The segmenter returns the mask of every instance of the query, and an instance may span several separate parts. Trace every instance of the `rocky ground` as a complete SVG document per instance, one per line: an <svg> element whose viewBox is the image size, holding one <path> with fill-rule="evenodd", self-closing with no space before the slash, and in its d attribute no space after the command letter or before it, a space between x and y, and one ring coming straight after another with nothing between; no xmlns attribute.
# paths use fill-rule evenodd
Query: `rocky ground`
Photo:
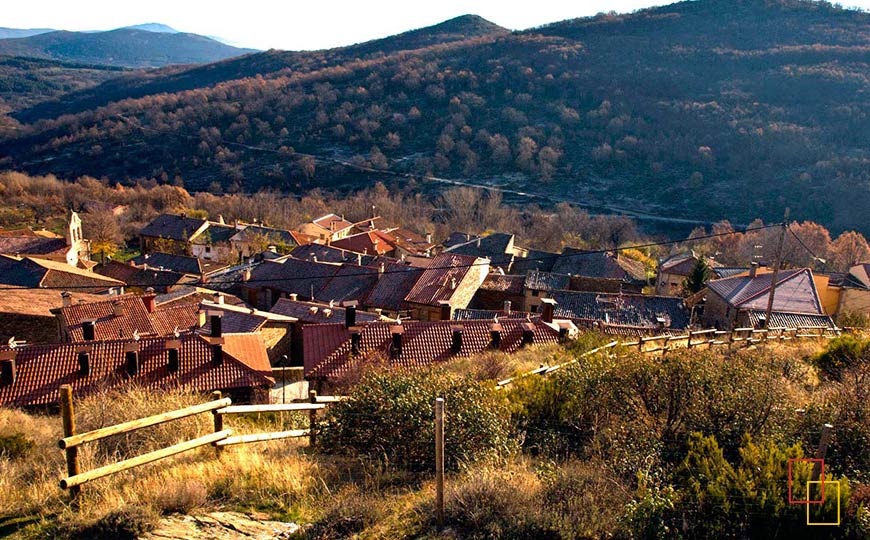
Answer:
<svg viewBox="0 0 870 540"><path fill-rule="evenodd" d="M299 526L293 523L287 523L268 520L266 516L254 514L246 514L231 512L214 512L200 516L177 515L164 518L155 530L142 536L139 540L283 540L290 539L299 530Z"/></svg>

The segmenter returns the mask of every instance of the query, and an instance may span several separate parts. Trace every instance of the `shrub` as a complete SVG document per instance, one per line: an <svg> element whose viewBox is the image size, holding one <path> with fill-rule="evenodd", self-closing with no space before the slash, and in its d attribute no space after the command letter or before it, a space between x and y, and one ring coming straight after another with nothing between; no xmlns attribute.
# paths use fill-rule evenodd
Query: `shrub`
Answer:
<svg viewBox="0 0 870 540"><path fill-rule="evenodd" d="M444 397L446 402L445 459L447 466L455 469L459 463L504 455L514 448L507 404L491 385L436 369L411 372L381 369L367 373L351 391L348 399L333 406L322 431L321 438L323 448L333 451L349 450L371 456L382 457L411 469L430 470L434 467L434 420L433 405L435 397Z"/></svg>
<svg viewBox="0 0 870 540"><path fill-rule="evenodd" d="M9 435L0 435L0 457L12 460L20 459L26 457L35 446L35 442L27 438L22 433L17 433Z"/></svg>
<svg viewBox="0 0 870 540"><path fill-rule="evenodd" d="M842 380L844 372L867 360L870 349L870 342L849 334L845 334L829 342L824 351L812 357L813 363L828 377L837 381Z"/></svg>

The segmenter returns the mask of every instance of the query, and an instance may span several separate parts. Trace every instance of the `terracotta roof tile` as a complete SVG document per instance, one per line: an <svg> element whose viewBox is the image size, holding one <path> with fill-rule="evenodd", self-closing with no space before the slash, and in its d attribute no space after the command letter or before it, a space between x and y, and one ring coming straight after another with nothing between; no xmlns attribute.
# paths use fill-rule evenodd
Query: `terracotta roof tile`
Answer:
<svg viewBox="0 0 870 540"><path fill-rule="evenodd" d="M366 301L367 306L395 311L401 310L403 302L425 270L419 268L415 268L399 263L395 263L385 266L385 271L372 290Z"/></svg>
<svg viewBox="0 0 870 540"><path fill-rule="evenodd" d="M440 301L449 301L453 296L462 283L464 278L476 267L485 271L487 266L475 257L448 253L442 253L433 259L431 266L425 270L404 300L411 303L434 306L438 306ZM475 292L479 283L474 284Z"/></svg>
<svg viewBox="0 0 870 540"><path fill-rule="evenodd" d="M468 357L490 348L492 321L467 321L462 323L462 345L457 355L451 352L453 329L458 324L454 321L410 321L401 325L403 330L401 353L390 359L392 348L392 328L396 323L376 322L360 327L360 356L354 357L351 353L351 332L341 324L311 325L303 327L304 368L306 377L321 378L335 378L354 368L360 360L370 353L381 354L393 366L408 368L419 368L456 357ZM507 319L501 322L501 336L499 350L506 352L514 352L523 346L522 341L524 326L531 325L533 333L533 343L556 343L560 332L538 320L529 322L524 319Z"/></svg>
<svg viewBox="0 0 870 540"><path fill-rule="evenodd" d="M157 332L140 297L132 295L125 295L98 302L86 302L63 307L58 310L60 322L67 334L70 341L77 342L83 341L83 322L95 320L95 340L107 340L132 337L136 331L141 336L156 336ZM120 315L115 315L116 305L121 309Z"/></svg>
<svg viewBox="0 0 870 540"><path fill-rule="evenodd" d="M219 366L213 365L211 348L206 338L192 335L182 336L179 357L179 370L174 373L168 370L167 338L144 338L138 341L139 349L140 371L134 376L127 375L124 348L134 340L97 341L89 345L91 349L89 354L90 374L85 376L79 370L78 353L83 344L60 344L24 346L15 349L16 379L13 385L0 387L0 406L33 406L57 403L59 387L64 384L71 384L75 394L79 396L112 387L137 384L156 390L173 387L180 387L199 392L272 386L273 381L265 345L259 335L224 335L224 360ZM0 351L10 351L9 347L0 347Z"/></svg>

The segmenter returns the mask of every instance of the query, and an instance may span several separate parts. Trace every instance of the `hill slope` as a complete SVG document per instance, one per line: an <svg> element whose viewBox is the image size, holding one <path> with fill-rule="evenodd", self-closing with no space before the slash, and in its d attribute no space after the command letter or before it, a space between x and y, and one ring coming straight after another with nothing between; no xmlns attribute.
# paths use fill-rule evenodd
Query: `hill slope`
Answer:
<svg viewBox="0 0 870 540"><path fill-rule="evenodd" d="M15 38L20 38L56 31L53 29L23 29L0 27L0 39Z"/></svg>
<svg viewBox="0 0 870 540"><path fill-rule="evenodd" d="M388 54L489 35L508 34L507 30L478 16L464 15L439 24L368 42L324 51L304 52L272 50L230 59L222 62L189 68L170 67L163 70L136 74L108 81L98 87L66 95L63 100L41 103L31 108L16 112L13 116L20 121L27 123L68 114L74 114L120 100L141 97L158 93L171 93L206 87L219 83L261 75L267 76L280 72L307 72L341 64L352 60Z"/></svg>
<svg viewBox="0 0 870 540"><path fill-rule="evenodd" d="M268 185L295 192L314 186L353 187L373 178L322 159L313 170L298 152L391 171L470 179L545 197L693 219L747 221L755 216L778 219L787 204L798 219L813 219L835 230L849 227L870 232L866 217L870 211L869 124L870 15L798 0L697 0L620 16L609 15L563 22L520 33L497 32L406 51L395 45L409 35L318 53L269 52L184 71L156 74L143 86L133 81L116 96L133 98L80 111L75 115L35 123L15 139L0 144L1 166L74 176L182 178L188 188L205 189L216 184L249 192ZM174 86L180 91L167 95L155 93Z"/></svg>
<svg viewBox="0 0 870 540"><path fill-rule="evenodd" d="M153 67L174 64L188 64L212 62L248 53L253 50L236 48L196 34L158 32L129 28L123 28L104 32L80 32L56 31L20 38L0 40L0 55L46 58L55 60L128 67Z"/></svg>

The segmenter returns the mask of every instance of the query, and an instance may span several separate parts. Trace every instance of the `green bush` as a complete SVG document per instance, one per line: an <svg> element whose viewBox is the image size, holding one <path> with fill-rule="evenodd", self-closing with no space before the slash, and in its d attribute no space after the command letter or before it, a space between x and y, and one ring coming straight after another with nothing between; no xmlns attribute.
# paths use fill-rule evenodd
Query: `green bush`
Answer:
<svg viewBox="0 0 870 540"><path fill-rule="evenodd" d="M788 503L788 459L804 457L800 445L784 446L770 442L757 444L747 435L740 449L740 458L733 464L726 459L715 438L693 433L689 442L689 452L674 477L679 488L675 511L687 538L769 538L776 537L800 539L818 538L818 531L806 525L806 505ZM807 499L806 484L811 477L812 465L808 463L794 463L792 469L793 499ZM815 515L829 517L820 519L830 520L836 515L838 504L836 497L826 495L824 504L811 506ZM846 477L839 477L840 509L848 508L851 487ZM826 474L825 481L834 481L834 475ZM820 495L814 491L810 498L815 499Z"/></svg>
<svg viewBox="0 0 870 540"><path fill-rule="evenodd" d="M12 460L18 459L26 457L35 446L34 442L23 435L23 434L18 433L9 435L0 435L0 457Z"/></svg>
<svg viewBox="0 0 870 540"><path fill-rule="evenodd" d="M870 352L870 341L851 335L845 334L829 342L824 351L812 357L813 362L827 377L837 381L842 380L845 372L866 361Z"/></svg>
<svg viewBox="0 0 870 540"><path fill-rule="evenodd" d="M375 457L381 457L407 468L417 470L432 470L434 466L434 399L442 396L446 400L445 445L445 460L448 468L455 469L460 463L505 455L513 450L515 438L511 428L509 411L505 400L492 385L436 369L411 372L380 369L364 374L359 383L351 389L347 400L335 404L321 429L321 446L328 451L346 450Z"/></svg>

